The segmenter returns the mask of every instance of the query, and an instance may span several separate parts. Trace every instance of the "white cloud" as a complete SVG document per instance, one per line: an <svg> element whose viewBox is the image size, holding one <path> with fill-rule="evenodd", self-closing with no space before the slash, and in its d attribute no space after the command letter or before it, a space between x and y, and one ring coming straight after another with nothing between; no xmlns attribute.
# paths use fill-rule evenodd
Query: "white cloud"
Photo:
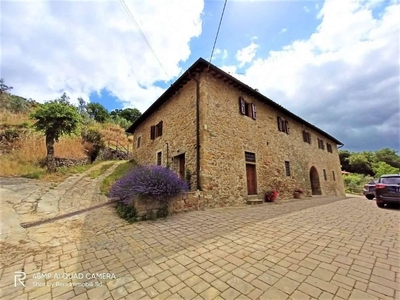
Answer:
<svg viewBox="0 0 400 300"><path fill-rule="evenodd" d="M2 24L1 36L2 42L1 65L2 75L8 84L14 87L13 93L43 101L56 98L65 90L74 99L81 96L86 100L91 92L97 92L105 88L129 105L144 110L161 94L162 90L152 84L156 81L169 80L181 72L178 63L187 60L190 54L189 40L201 34L201 16L203 8L203 0L189 1L132 1L125 1L158 57L166 71L167 76L150 50L126 12L118 1L98 1L94 2L78 1L2 2L1 20Z"/></svg>
<svg viewBox="0 0 400 300"><path fill-rule="evenodd" d="M216 48L214 52L214 56L215 58L219 58L223 60L225 60L228 56L228 51L225 49L221 50L221 49Z"/></svg>
<svg viewBox="0 0 400 300"><path fill-rule="evenodd" d="M311 12L310 11L307 6L303 6L303 10L307 13Z"/></svg>
<svg viewBox="0 0 400 300"><path fill-rule="evenodd" d="M259 47L259 45L255 44L252 40L251 44L248 46L242 49L238 50L235 56L238 61L240 62L239 67L243 67L246 63L250 63L252 61L256 54L256 52Z"/></svg>
<svg viewBox="0 0 400 300"><path fill-rule="evenodd" d="M243 81L258 89L264 94L340 139L351 148L381 148L387 146L400 150L398 145L400 123L399 74L399 26L400 4L394 4L387 6L381 17L374 18L370 8L372 2L326 0L319 14L321 23L313 34L306 40L296 41L279 51L271 51L267 57L254 60L244 76L240 76ZM356 136L350 132L357 132Z"/></svg>

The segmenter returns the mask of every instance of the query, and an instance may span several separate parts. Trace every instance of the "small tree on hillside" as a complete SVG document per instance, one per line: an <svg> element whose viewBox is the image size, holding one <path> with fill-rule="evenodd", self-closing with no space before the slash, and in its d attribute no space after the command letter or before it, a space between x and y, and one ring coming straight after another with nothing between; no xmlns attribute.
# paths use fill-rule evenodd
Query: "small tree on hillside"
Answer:
<svg viewBox="0 0 400 300"><path fill-rule="evenodd" d="M91 118L100 123L105 123L109 118L109 114L106 108L102 105L98 103L88 103L86 107L87 107L87 112Z"/></svg>
<svg viewBox="0 0 400 300"><path fill-rule="evenodd" d="M43 131L46 137L47 161L47 168L49 172L55 172L56 170L54 155L54 143L57 142L61 135L74 133L79 127L81 121L81 117L76 107L70 104L64 96L60 99L48 102L39 107L35 112L31 114L31 118L38 121L33 126L39 131Z"/></svg>

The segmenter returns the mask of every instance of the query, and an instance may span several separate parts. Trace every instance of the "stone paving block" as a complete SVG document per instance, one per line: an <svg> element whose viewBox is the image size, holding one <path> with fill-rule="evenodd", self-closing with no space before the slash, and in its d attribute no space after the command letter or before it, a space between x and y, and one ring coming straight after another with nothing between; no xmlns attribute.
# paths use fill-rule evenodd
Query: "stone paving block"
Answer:
<svg viewBox="0 0 400 300"><path fill-rule="evenodd" d="M299 283L298 282L288 278L284 277L277 282L273 285L276 288L288 294L289 295L293 293L299 285Z"/></svg>
<svg viewBox="0 0 400 300"><path fill-rule="evenodd" d="M310 296L299 291L295 291L290 297L291 300L309 300L310 298Z"/></svg>
<svg viewBox="0 0 400 300"><path fill-rule="evenodd" d="M334 276L334 272L327 270L323 268L318 267L310 274L313 276L322 280L329 282L332 278Z"/></svg>
<svg viewBox="0 0 400 300"><path fill-rule="evenodd" d="M227 300L235 299L241 294L238 291L232 288L229 288L223 292L220 296L224 299Z"/></svg>
<svg viewBox="0 0 400 300"><path fill-rule="evenodd" d="M109 296L110 298L110 293L106 286L100 286L87 291L87 292L89 299L94 299L98 300L107 299Z"/></svg>
<svg viewBox="0 0 400 300"><path fill-rule="evenodd" d="M338 275L340 274L335 274L333 278L333 280L339 282L348 286L349 287L353 287L355 283L355 280L346 276Z"/></svg>
<svg viewBox="0 0 400 300"><path fill-rule="evenodd" d="M190 288L188 287L186 287L182 289L177 293L184 299L188 299L188 300L192 299L196 297L196 293Z"/></svg>
<svg viewBox="0 0 400 300"><path fill-rule="evenodd" d="M303 284L302 282L298 288L298 290L312 297L317 298L319 297L322 292L322 290L311 285L305 282Z"/></svg>
<svg viewBox="0 0 400 300"><path fill-rule="evenodd" d="M395 290L391 288L383 286L380 284L374 282L370 282L368 285L368 288L371 290L375 291L379 293L390 297L394 297L395 293Z"/></svg>
<svg viewBox="0 0 400 300"><path fill-rule="evenodd" d="M272 299L277 300L283 300L288 298L288 295L286 294L274 287L270 287L267 291L262 294L259 299L262 300L268 300Z"/></svg>
<svg viewBox="0 0 400 300"><path fill-rule="evenodd" d="M362 291L355 289L353 289L351 293L349 298L347 299L354 300L361 300L359 299L368 300L378 300L379 298L377 297Z"/></svg>

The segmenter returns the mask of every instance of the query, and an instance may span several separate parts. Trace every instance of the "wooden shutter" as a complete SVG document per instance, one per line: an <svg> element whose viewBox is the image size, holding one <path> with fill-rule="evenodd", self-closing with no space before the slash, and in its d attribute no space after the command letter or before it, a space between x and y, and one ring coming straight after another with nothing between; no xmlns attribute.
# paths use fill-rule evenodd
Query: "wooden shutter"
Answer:
<svg viewBox="0 0 400 300"><path fill-rule="evenodd" d="M256 105L252 103L251 105L252 111L252 117L255 121L256 117Z"/></svg>
<svg viewBox="0 0 400 300"><path fill-rule="evenodd" d="M285 131L288 135L289 133L289 125L288 121L285 120L284 123Z"/></svg>
<svg viewBox="0 0 400 300"><path fill-rule="evenodd" d="M278 115L277 119L278 127L279 131L283 131L282 124L282 120Z"/></svg>
<svg viewBox="0 0 400 300"><path fill-rule="evenodd" d="M302 131L303 139L304 142L307 142L306 132L304 131Z"/></svg>
<svg viewBox="0 0 400 300"><path fill-rule="evenodd" d="M244 115L246 114L246 104L243 98L241 97L239 97L239 103L240 113Z"/></svg>
<svg viewBox="0 0 400 300"><path fill-rule="evenodd" d="M307 133L307 141L310 145L311 143L311 134L309 133Z"/></svg>
<svg viewBox="0 0 400 300"><path fill-rule="evenodd" d="M151 140L154 140L155 138L156 130L156 126L151 126Z"/></svg>
<svg viewBox="0 0 400 300"><path fill-rule="evenodd" d="M157 136L162 136L162 131L163 127L162 129L163 121L160 121L157 126L158 128Z"/></svg>

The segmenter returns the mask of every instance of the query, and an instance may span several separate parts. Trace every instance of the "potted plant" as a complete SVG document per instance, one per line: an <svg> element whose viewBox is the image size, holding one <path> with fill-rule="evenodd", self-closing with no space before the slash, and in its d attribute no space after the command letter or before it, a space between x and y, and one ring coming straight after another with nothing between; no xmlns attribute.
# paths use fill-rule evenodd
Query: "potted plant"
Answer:
<svg viewBox="0 0 400 300"><path fill-rule="evenodd" d="M279 194L278 193L276 190L270 190L265 193L265 201L268 202L274 202Z"/></svg>
<svg viewBox="0 0 400 300"><path fill-rule="evenodd" d="M305 191L301 188L296 188L293 193L294 198L297 199L301 198L301 194L305 193L303 192Z"/></svg>

